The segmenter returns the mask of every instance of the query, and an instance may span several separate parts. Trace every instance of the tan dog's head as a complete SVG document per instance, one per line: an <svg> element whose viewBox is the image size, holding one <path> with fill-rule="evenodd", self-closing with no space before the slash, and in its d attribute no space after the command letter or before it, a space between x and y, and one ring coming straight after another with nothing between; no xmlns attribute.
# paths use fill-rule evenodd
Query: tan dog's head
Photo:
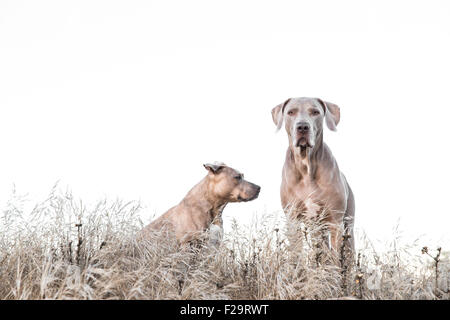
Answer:
<svg viewBox="0 0 450 320"><path fill-rule="evenodd" d="M210 192L216 197L227 202L244 202L253 200L257 198L261 189L259 186L245 180L244 179L244 175L238 171L221 163L216 163L210 164L204 164L204 166L208 171L208 177L210 181L209 188Z"/></svg>
<svg viewBox="0 0 450 320"><path fill-rule="evenodd" d="M291 98L272 109L272 118L279 131L284 121L288 136L293 148L299 147L303 151L309 148L313 148L320 137L322 137L323 129L323 120L325 119L327 125L330 130L335 131L340 119L340 108L336 105L317 98Z"/></svg>

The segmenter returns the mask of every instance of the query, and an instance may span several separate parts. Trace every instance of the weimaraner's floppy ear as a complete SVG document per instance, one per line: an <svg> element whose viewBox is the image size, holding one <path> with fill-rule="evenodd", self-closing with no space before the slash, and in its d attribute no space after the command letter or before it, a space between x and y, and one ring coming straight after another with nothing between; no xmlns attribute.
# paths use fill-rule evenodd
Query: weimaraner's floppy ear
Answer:
<svg viewBox="0 0 450 320"><path fill-rule="evenodd" d="M271 112L272 114L273 122L277 125L277 129L278 131L281 127L283 122L283 114L285 107L290 100L290 97L289 99L273 108Z"/></svg>
<svg viewBox="0 0 450 320"><path fill-rule="evenodd" d="M328 128L333 131L336 131L336 127L338 124L340 120L340 108L335 104L321 100L321 99L317 98L317 99L324 109L326 123Z"/></svg>
<svg viewBox="0 0 450 320"><path fill-rule="evenodd" d="M216 163L210 164L212 163L207 163L203 165L208 171L214 174L218 173L221 169L225 167L225 164L221 163Z"/></svg>

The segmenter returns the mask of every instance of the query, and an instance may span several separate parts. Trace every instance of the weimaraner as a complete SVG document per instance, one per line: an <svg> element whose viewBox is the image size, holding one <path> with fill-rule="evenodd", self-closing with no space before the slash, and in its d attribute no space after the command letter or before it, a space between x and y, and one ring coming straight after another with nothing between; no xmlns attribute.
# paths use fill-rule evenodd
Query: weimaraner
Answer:
<svg viewBox="0 0 450 320"><path fill-rule="evenodd" d="M340 119L340 110L337 105L315 98L291 98L272 109L272 118L279 131L284 122L289 141L282 173L281 193L281 202L285 213L297 218L305 216L313 217L321 213L325 214L325 220L328 224L330 233L331 246L336 252L342 248L342 240L347 238L352 253L354 249L353 229L355 209L354 195L344 175L340 171L337 163L329 148L323 141L323 120L331 131L335 131ZM343 231L349 236L344 237Z"/></svg>

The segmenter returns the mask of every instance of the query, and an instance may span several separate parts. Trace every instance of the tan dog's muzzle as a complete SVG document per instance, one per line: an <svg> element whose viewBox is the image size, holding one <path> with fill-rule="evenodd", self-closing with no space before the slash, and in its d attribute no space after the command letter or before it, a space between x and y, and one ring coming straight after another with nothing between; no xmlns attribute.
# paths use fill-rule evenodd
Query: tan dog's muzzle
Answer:
<svg viewBox="0 0 450 320"><path fill-rule="evenodd" d="M238 197L238 201L240 202L244 202L251 201L257 198L259 195L261 188L261 187L255 184L245 181L243 184L242 192L239 193Z"/></svg>

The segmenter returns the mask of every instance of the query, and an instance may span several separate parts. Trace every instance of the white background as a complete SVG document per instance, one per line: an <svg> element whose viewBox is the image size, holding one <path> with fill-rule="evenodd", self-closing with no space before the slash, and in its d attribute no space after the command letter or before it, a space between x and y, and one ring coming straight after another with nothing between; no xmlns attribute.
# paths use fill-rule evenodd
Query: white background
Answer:
<svg viewBox="0 0 450 320"><path fill-rule="evenodd" d="M406 237L425 235L448 247L450 159L448 126L450 114L449 86L450 78L450 3L446 1L232 1L10 1L0 0L0 200L3 205L9 197L14 183L19 193L27 193L30 199L42 200L57 180L87 202L104 198L140 199L146 207L142 215L146 221L173 206L206 174L202 164L209 161L223 161L245 173L247 179L262 186L260 198L250 203L229 205L224 213L225 227L233 217L246 224L253 213L280 211L279 188L287 141L284 130L276 133L270 114L272 108L289 97L316 96L341 106L341 122L336 133L325 131L325 137L356 195L356 226L376 238L389 237L398 219Z"/></svg>

